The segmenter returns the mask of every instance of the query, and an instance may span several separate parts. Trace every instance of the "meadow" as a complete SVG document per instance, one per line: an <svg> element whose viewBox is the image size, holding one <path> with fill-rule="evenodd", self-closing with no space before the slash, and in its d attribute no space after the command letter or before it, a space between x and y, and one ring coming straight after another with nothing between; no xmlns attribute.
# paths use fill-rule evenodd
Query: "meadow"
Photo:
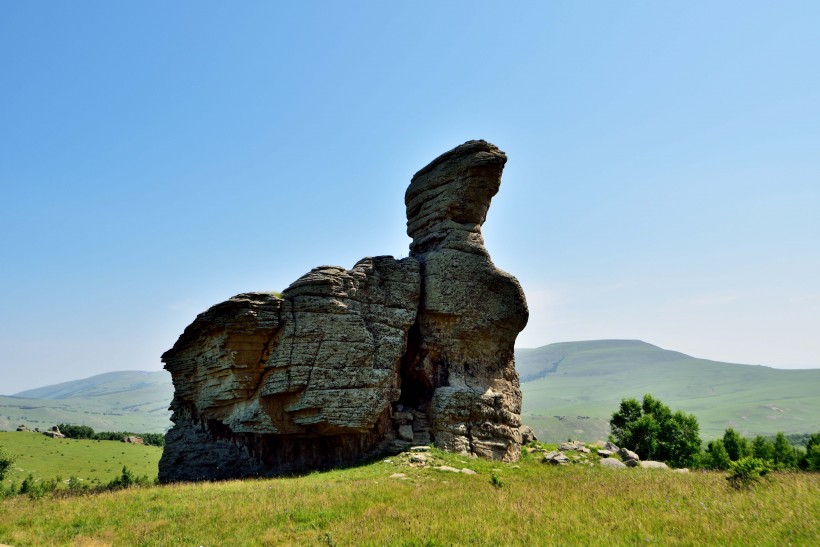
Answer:
<svg viewBox="0 0 820 547"><path fill-rule="evenodd" d="M553 466L541 463L539 453L528 454L515 464L484 461L432 449L427 466L411 463L409 454L390 457L365 465L296 477L142 487L110 492L77 494L65 492L38 499L20 496L0 500L0 542L12 545L170 545L260 545L305 544L343 545L558 544L639 544L815 545L820 543L820 473L777 473L750 489L736 490L729 487L725 472L680 473L647 469L610 470L596 465ZM478 472L470 475L433 469L440 464ZM89 455L103 449L104 441L85 449Z"/></svg>
<svg viewBox="0 0 820 547"><path fill-rule="evenodd" d="M14 456L15 460L3 482L3 486L8 488L13 481L18 485L30 474L38 481L60 477L63 481L73 477L92 487L105 484L121 473L123 466L127 466L133 473L139 476L146 475L152 482L157 476L157 463L163 451L160 447L138 445L114 441L79 440L71 439L53 439L35 432L0 432L0 446L5 452Z"/></svg>

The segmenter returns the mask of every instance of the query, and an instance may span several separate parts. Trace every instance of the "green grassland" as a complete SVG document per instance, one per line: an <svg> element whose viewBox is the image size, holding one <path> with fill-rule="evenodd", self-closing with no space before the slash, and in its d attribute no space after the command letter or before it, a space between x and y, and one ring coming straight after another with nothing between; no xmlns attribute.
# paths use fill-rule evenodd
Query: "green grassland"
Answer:
<svg viewBox="0 0 820 547"><path fill-rule="evenodd" d="M522 420L534 428L538 437L555 442L569 438L591 441L606 437L609 417L624 397L640 398L647 392L672 408L694 414L698 419L704 440L720 437L726 428L732 427L745 436L814 432L820 429L820 369L800 370L785 370L766 367L724 363L695 358L638 341L620 340L558 343L540 348L516 351L516 366L522 378L523 405Z"/></svg>
<svg viewBox="0 0 820 547"><path fill-rule="evenodd" d="M93 494L66 494L38 499L18 496L0 501L0 543L15 545L269 545L292 544L358 545L545 544L712 544L817 545L820 541L820 473L779 473L757 487L740 492L730 488L723 473L707 472L678 473L645 469L612 470L594 465L553 466L541 463L538 455L528 455L516 464L490 462L432 450L433 463L475 470L477 475L447 472L412 464L405 454L357 467L286 478L156 486Z"/></svg>
<svg viewBox="0 0 820 547"><path fill-rule="evenodd" d="M173 387L168 372L121 371L104 374L88 378L21 392L11 396L0 396L0 430L13 431L21 423L31 428L47 429L59 423L69 423L88 426L97 431L128 431L140 433L162 433L171 426L169 404L173 395Z"/></svg>
<svg viewBox="0 0 820 547"><path fill-rule="evenodd" d="M8 454L14 457L15 461L2 484L7 488L14 481L18 486L30 473L36 479L44 480L59 477L66 481L72 476L91 486L105 485L121 473L123 466L127 467L138 476L146 475L151 481L157 477L157 464L162 452L161 448L114 441L101 441L66 439L53 439L39 433L27 432L0 432L0 446Z"/></svg>

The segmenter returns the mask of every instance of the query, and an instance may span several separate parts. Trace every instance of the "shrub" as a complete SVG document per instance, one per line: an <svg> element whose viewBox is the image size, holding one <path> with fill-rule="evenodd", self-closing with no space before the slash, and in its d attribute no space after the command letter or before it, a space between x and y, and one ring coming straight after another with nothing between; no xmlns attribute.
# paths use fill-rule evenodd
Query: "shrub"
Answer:
<svg viewBox="0 0 820 547"><path fill-rule="evenodd" d="M123 466L121 475L108 483L106 488L110 490L115 490L128 488L132 486L144 486L149 484L148 476L136 476L125 466Z"/></svg>
<svg viewBox="0 0 820 547"><path fill-rule="evenodd" d="M6 474L11 466L14 462L14 458L3 451L2 446L0 446L0 482L4 479Z"/></svg>
<svg viewBox="0 0 820 547"><path fill-rule="evenodd" d="M612 416L610 423L613 439L615 443L635 451L642 459L651 459L664 461L675 467L691 466L700 451L699 425L694 415L684 413L680 411L673 412L664 404L647 393L640 404L635 398L623 399L618 410Z"/></svg>
<svg viewBox="0 0 820 547"><path fill-rule="evenodd" d="M763 460L751 456L747 456L735 461L730 462L730 472L727 478L731 486L737 489L748 488L760 480L760 478L768 474L770 470L768 463Z"/></svg>

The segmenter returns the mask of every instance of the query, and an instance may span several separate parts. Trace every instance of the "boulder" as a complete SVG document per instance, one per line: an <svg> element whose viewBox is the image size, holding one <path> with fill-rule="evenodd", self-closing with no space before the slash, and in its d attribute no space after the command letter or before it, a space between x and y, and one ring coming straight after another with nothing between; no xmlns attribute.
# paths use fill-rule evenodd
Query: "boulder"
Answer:
<svg viewBox="0 0 820 547"><path fill-rule="evenodd" d="M602 465L606 467L619 469L623 469L627 467L623 462L615 458L607 457L608 458L603 458L598 462Z"/></svg>
<svg viewBox="0 0 820 547"><path fill-rule="evenodd" d="M630 460L640 461L640 457L634 452L625 448L620 448L617 452L623 461Z"/></svg>
<svg viewBox="0 0 820 547"><path fill-rule="evenodd" d="M497 147L484 141L470 141L442 155L414 175L405 195L410 257L400 260L385 256L363 258L351 269L322 265L301 277L281 293L244 292L200 314L162 358L174 381L173 427L168 433L159 467L159 481L208 480L252 476L272 476L356 463L415 444L431 443L440 448L491 459L514 461L520 457L521 394L513 357L514 340L527 323L528 312L523 292L516 278L494 267L480 233L492 198L498 190L506 156Z"/></svg>
<svg viewBox="0 0 820 547"><path fill-rule="evenodd" d="M603 458L607 458L612 456L616 453L612 451L604 449L599 449L597 452L599 456Z"/></svg>
<svg viewBox="0 0 820 547"><path fill-rule="evenodd" d="M654 461L648 460L646 461L640 461L639 464L641 468L656 469L668 470L670 468L664 462Z"/></svg>
<svg viewBox="0 0 820 547"><path fill-rule="evenodd" d="M123 437L122 442L133 444L140 444L140 445L144 444L142 438L138 436L127 436Z"/></svg>
<svg viewBox="0 0 820 547"><path fill-rule="evenodd" d="M522 425L519 429L521 436L521 445L527 445L533 442L538 440L534 432L534 431L531 427L526 425Z"/></svg>

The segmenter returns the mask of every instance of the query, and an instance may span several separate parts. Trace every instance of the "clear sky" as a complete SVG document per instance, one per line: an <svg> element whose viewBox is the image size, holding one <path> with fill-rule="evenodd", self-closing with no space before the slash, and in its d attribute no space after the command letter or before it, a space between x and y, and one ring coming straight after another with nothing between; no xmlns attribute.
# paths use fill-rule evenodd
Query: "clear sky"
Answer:
<svg viewBox="0 0 820 547"><path fill-rule="evenodd" d="M197 313L239 292L282 289L316 265L350 266L366 255L407 256L403 195L412 174L442 152L475 137L492 141L509 155L500 192L493 202L483 234L496 265L518 276L528 297L532 317L517 346L534 347L561 341L607 338L634 338L703 358L782 367L820 367L820 3L813 1L753 2L471 2L1 2L0 11L0 394L115 370L159 370L159 358Z"/></svg>

